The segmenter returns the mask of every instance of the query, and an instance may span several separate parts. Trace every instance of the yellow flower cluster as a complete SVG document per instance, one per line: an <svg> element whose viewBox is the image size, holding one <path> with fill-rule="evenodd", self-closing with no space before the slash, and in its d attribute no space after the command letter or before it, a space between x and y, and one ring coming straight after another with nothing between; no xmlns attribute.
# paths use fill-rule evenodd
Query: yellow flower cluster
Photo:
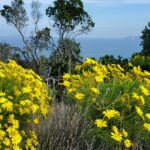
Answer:
<svg viewBox="0 0 150 150"><path fill-rule="evenodd" d="M146 97L147 95L148 97L149 93L148 89L143 86L140 86L140 88L142 92Z"/></svg>
<svg viewBox="0 0 150 150"><path fill-rule="evenodd" d="M84 94L80 93L76 93L75 98L78 100L82 100L84 98Z"/></svg>
<svg viewBox="0 0 150 150"><path fill-rule="evenodd" d="M108 109L105 111L103 111L104 116L108 118L109 119L117 117L120 117L120 113L118 111L114 110L108 110Z"/></svg>
<svg viewBox="0 0 150 150"><path fill-rule="evenodd" d="M34 131L30 131L28 137L26 141L25 149L28 150L32 149L30 150L36 150L37 145L38 145L36 133L35 135Z"/></svg>
<svg viewBox="0 0 150 150"><path fill-rule="evenodd" d="M138 115L143 118L143 114L144 114L140 107L136 106L135 108Z"/></svg>
<svg viewBox="0 0 150 150"><path fill-rule="evenodd" d="M130 140L128 138L127 140L128 134L124 128L123 130L119 132L118 128L116 126L112 126L111 138L120 143L123 142L124 142L124 146L127 148L130 148L132 145ZM112 118L119 117L120 117L120 113L118 111L114 110L110 110L106 109L108 110L104 111L103 110L104 118L107 118L108 120ZM98 128L101 128L108 127L107 122L106 120L102 119L97 119L96 118L95 123Z"/></svg>
<svg viewBox="0 0 150 150"><path fill-rule="evenodd" d="M144 128L148 131L150 132L150 123L144 123Z"/></svg>
<svg viewBox="0 0 150 150"><path fill-rule="evenodd" d="M142 71L140 67L135 67L131 64L129 64L131 68L130 72L126 72L120 65L112 64L107 65L103 65L94 60L87 58L82 64L75 67L75 74L64 74L63 79L63 84L66 88L69 97L77 102L78 106L81 107L81 113L87 112L88 119L93 120L98 129L99 133L97 134L102 134L103 138L106 136L106 141L109 136L111 140L112 139L128 148L130 148L135 141L133 141L130 139L135 133L135 136L140 134L145 138L149 138L143 132L150 131L150 113L149 109L150 105L150 72L146 71ZM126 132L129 130L131 132Z"/></svg>
<svg viewBox="0 0 150 150"><path fill-rule="evenodd" d="M112 138L117 141L120 142L122 141L122 134L119 132L117 127L116 126L112 126L113 133L112 131L111 134L111 138Z"/></svg>
<svg viewBox="0 0 150 150"><path fill-rule="evenodd" d="M124 128L120 133L117 127L116 126L112 126L112 131L114 132L111 132L111 138L118 142L122 142L123 139L124 143L123 141L125 147L128 148L130 148L132 145L131 141L128 139L127 140L128 134L125 130Z"/></svg>
<svg viewBox="0 0 150 150"><path fill-rule="evenodd" d="M37 146L37 140L36 136L34 132L32 132L31 137L31 138L28 137L28 133L25 129L28 122L32 123L37 124L39 120L37 116L40 114L46 117L47 113L49 109L49 98L47 89L45 84L43 83L41 78L31 70L29 70L25 69L18 65L14 61L10 60L7 64L0 62L0 149L13 150L30 149L34 150Z"/></svg>
<svg viewBox="0 0 150 150"><path fill-rule="evenodd" d="M101 93L100 92L97 88L93 87L92 86L91 90L93 93L97 94Z"/></svg>
<svg viewBox="0 0 150 150"><path fill-rule="evenodd" d="M138 104L140 105L144 105L145 103L144 97L142 95L138 95L138 94L133 92L133 96L132 97L137 100Z"/></svg>
<svg viewBox="0 0 150 150"><path fill-rule="evenodd" d="M82 65L77 65L75 68L78 74L74 75L68 74L64 74L63 79L63 84L66 88L68 92L69 93L74 95L73 97L78 101L80 101L87 97L86 96L84 92L87 92L83 90L89 90L89 95L93 95L95 94L99 95L100 94L100 90L98 89L96 85L105 81L103 80L108 77L107 76L108 72L106 66L100 64L94 60L87 58L83 63ZM90 81L90 86L89 84Z"/></svg>
<svg viewBox="0 0 150 150"><path fill-rule="evenodd" d="M97 126L97 127L104 128L102 127L107 127L107 122L101 119L97 119L96 118L95 123Z"/></svg>

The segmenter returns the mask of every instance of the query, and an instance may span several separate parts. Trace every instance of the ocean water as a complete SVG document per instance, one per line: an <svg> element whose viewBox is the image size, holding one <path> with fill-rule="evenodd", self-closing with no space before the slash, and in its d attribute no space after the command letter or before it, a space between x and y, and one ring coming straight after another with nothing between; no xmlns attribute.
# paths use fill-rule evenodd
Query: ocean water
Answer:
<svg viewBox="0 0 150 150"><path fill-rule="evenodd" d="M124 58L130 58L132 54L133 54L140 51L142 49L140 45L141 41L139 37L133 37L135 38L129 37L125 38L79 38L78 37L77 42L80 42L81 50L81 54L83 57L84 58L89 57L93 57L97 59L98 59L103 56L108 54L109 55L113 55L116 57L121 56ZM0 37L0 42L6 42L14 46L23 47L23 44L20 39L19 36L17 37ZM49 56L50 52L49 50L49 52L45 52L45 56Z"/></svg>
<svg viewBox="0 0 150 150"><path fill-rule="evenodd" d="M142 49L140 45L141 41L140 38L136 37L137 38L133 38L127 37L129 38L117 38L101 39L103 38L97 39L79 39L81 46L82 52L81 52L84 57L96 57L94 58L98 59L103 56L108 54L109 55L114 55L115 57L122 56L124 58L130 58L132 54L138 52Z"/></svg>

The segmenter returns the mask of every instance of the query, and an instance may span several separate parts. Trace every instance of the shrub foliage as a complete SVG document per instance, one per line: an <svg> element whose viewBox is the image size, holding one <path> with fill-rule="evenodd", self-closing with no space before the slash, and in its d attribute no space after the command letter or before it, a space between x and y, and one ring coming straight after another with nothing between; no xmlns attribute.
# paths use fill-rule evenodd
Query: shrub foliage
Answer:
<svg viewBox="0 0 150 150"><path fill-rule="evenodd" d="M69 99L76 102L80 111L89 121L93 122L94 131L97 138L101 141L110 145L114 145L115 147L124 149L127 148L134 148L143 141L148 141L150 136L150 109L149 111L150 103L150 73L147 71L142 72L141 67L133 67L130 63L129 65L131 68L129 72L125 72L123 68L120 67L120 65L111 64L105 65L100 64L94 60L90 59L86 59L82 64L75 67L76 73L74 74L64 74L63 79L63 84L67 90L67 95Z"/></svg>
<svg viewBox="0 0 150 150"><path fill-rule="evenodd" d="M25 69L18 65L13 61L10 60L8 64L6 64L2 62L0 62L0 149L10 149L14 150L27 149L36 149L36 148L38 144L36 135L33 130L28 130L28 124L31 123L38 124L39 120L38 115L39 117L39 114L46 117L46 115L48 111L49 103L48 105L49 99L48 94L45 83L42 83L42 79L31 70L29 70Z"/></svg>

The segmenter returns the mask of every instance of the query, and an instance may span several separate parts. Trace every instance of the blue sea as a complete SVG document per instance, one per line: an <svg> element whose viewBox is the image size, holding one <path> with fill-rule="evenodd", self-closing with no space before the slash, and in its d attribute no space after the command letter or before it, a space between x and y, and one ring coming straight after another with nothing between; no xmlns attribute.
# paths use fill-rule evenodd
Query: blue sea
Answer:
<svg viewBox="0 0 150 150"><path fill-rule="evenodd" d="M132 54L133 54L140 51L142 49L140 45L141 41L139 37L127 37L125 38L78 38L77 41L80 42L81 50L81 54L83 57L84 58L89 57L93 57L97 59L98 59L103 56L108 54L109 55L113 55L116 57L121 56L124 58L130 58ZM19 37L0 37L0 42L6 42L14 46L24 47ZM47 55L51 52L46 52L45 55Z"/></svg>
<svg viewBox="0 0 150 150"><path fill-rule="evenodd" d="M109 55L114 55L115 57L122 56L124 58L130 58L132 54L136 53L137 52L141 51L141 49L142 49L140 45L141 41L140 38L136 37L132 38L130 37L126 37L128 38L107 38L87 39L79 39L79 40L81 43L82 55L85 57L95 57L96 59L100 59L98 58L108 54Z"/></svg>

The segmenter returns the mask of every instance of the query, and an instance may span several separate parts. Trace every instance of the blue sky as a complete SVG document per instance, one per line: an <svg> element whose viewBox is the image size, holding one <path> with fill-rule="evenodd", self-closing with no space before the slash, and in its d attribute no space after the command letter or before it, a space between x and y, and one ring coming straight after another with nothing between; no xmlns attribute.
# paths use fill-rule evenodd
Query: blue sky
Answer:
<svg viewBox="0 0 150 150"><path fill-rule="evenodd" d="M93 31L88 34L88 37L95 38L116 38L125 37L132 36L130 37L140 36L142 31L144 27L150 20L150 0L83 0L85 7L86 11L92 16L93 20L96 24L95 29L94 27ZM5 21L1 16L0 19L0 35L3 36L12 36L16 35L15 29L6 25ZM48 5L52 3L52 0L38 0L40 1L42 5L42 10L44 14L44 10L48 7ZM30 12L30 4L33 0L24 0L26 8L27 8L28 12ZM0 10L4 4L8 4L12 1L10 0L0 0ZM47 17L44 16L42 22L41 26L46 25L44 24L48 25L48 22Z"/></svg>

